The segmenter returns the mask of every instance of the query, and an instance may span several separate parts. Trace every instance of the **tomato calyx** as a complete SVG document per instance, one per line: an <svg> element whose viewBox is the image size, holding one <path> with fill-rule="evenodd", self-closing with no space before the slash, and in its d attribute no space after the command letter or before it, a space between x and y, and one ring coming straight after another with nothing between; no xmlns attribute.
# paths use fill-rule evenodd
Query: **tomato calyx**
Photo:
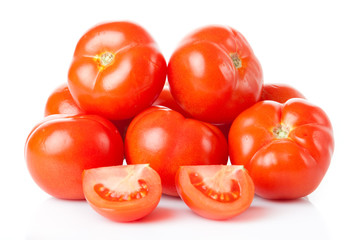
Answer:
<svg viewBox="0 0 360 240"><path fill-rule="evenodd" d="M199 173L195 172L190 172L189 177L191 184L203 194L208 197L216 201L224 203L230 203L235 201L240 198L241 194L240 191L240 187L238 183L235 179L229 178L229 174L231 175L233 171L224 167L212 177L208 177L206 178L202 177ZM225 180L231 183L229 184L223 184ZM231 186L226 188L223 186Z"/></svg>
<svg viewBox="0 0 360 240"><path fill-rule="evenodd" d="M236 69L238 69L242 67L242 62L240 58L239 57L238 53L234 52L236 53L230 53L230 56L234 65Z"/></svg>
<svg viewBox="0 0 360 240"><path fill-rule="evenodd" d="M280 124L274 128L273 131L272 131L276 139L283 139L288 138L290 132L290 128L288 126L281 124Z"/></svg>
<svg viewBox="0 0 360 240"><path fill-rule="evenodd" d="M115 58L115 54L112 53L108 51L106 51L97 56L96 54L95 59L98 63L98 66L101 71L105 69L105 68L109 66L113 63Z"/></svg>

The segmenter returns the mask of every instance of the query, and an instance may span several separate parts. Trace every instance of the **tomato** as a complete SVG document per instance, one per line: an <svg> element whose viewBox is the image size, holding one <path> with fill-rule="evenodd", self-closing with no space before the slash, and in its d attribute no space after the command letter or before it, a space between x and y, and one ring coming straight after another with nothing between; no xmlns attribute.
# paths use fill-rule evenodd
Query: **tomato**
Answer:
<svg viewBox="0 0 360 240"><path fill-rule="evenodd" d="M254 197L254 185L252 180L243 166L231 165L211 165L209 166L183 166L179 168L176 177L176 185L178 193L186 204L197 214L206 218L218 220L231 218L238 215L247 209L251 204Z"/></svg>
<svg viewBox="0 0 360 240"><path fill-rule="evenodd" d="M49 97L46 104L45 112L45 116L56 114L71 114L75 115L80 114L85 114L85 111L84 111L78 107L69 91L67 84L63 84L56 89ZM125 138L126 130L132 119L125 119L121 120L110 120L117 128L121 135L124 140Z"/></svg>
<svg viewBox="0 0 360 240"><path fill-rule="evenodd" d="M163 187L163 193L174 196L178 196L175 184L175 176L179 167L183 165L197 165L220 164L226 164L228 159L227 142L220 130L211 124L192 119L186 118L177 112L164 107L154 106L137 115L130 124L125 139L125 150L126 160L128 164L140 164L149 163L152 168L158 172L161 178Z"/></svg>
<svg viewBox="0 0 360 240"><path fill-rule="evenodd" d="M239 113L257 102L260 98L263 82L261 67L250 46L244 37L237 31L229 27L215 26L207 26L196 31L186 37L172 55L168 65L168 79L170 86L171 93L178 104L189 114L195 118L204 121L214 123L231 123Z"/></svg>
<svg viewBox="0 0 360 240"><path fill-rule="evenodd" d="M77 45L74 53L74 57L68 73L68 83L70 91L76 103L88 113L97 114L109 119L115 120L128 119L132 117L152 104L161 92L166 78L166 63L164 57L159 51L152 37L141 27L135 24L127 22L111 22L95 26L82 36Z"/></svg>
<svg viewBox="0 0 360 240"><path fill-rule="evenodd" d="M162 91L157 99L153 104L153 106L155 106L157 105L166 107L176 111L183 115L183 116L190 117L176 102L172 96L170 90L168 83L166 83Z"/></svg>
<svg viewBox="0 0 360 240"><path fill-rule="evenodd" d="M307 195L314 191L320 183L324 176L329 166L334 147L334 143L332 127L329 119L323 110L303 99L296 98L288 101L283 105L274 101L262 101L251 107L239 115L232 124L229 134L229 152L231 163L245 166L254 182L256 194L262 197L270 199L293 199L302 197Z"/></svg>
<svg viewBox="0 0 360 240"><path fill-rule="evenodd" d="M70 92L66 83L61 85L52 92L48 99L46 103L45 112L45 116L56 114L83 114L86 112L79 108L79 107L75 102Z"/></svg>
<svg viewBox="0 0 360 240"><path fill-rule="evenodd" d="M117 166L97 168L85 170L83 174L83 190L87 201L93 209L101 215L111 220L119 222L125 222L137 220L149 214L155 209L159 202L162 194L161 181L159 175L151 168L146 164L135 165Z"/></svg>
<svg viewBox="0 0 360 240"><path fill-rule="evenodd" d="M171 109L176 111L186 117L191 118L191 116L182 109L176 102L172 96L168 84L165 84L165 85L161 93L158 98L153 104L153 106L159 105L160 106L164 106ZM227 140L228 133L230 129L231 124L226 123L228 124L212 124L215 126L219 128L224 135Z"/></svg>
<svg viewBox="0 0 360 240"><path fill-rule="evenodd" d="M288 100L292 98L301 98L305 99L305 96L296 89L288 85L284 84L264 84L264 85L260 101L267 100L272 100L280 103L284 103Z"/></svg>
<svg viewBox="0 0 360 240"><path fill-rule="evenodd" d="M25 149L25 157L29 171L33 179L45 192L57 198L66 199L84 199L81 177L84 169L106 166L121 165L123 161L123 144L121 136L115 126L107 120L101 117L93 115L52 115L46 118L33 129L26 140Z"/></svg>

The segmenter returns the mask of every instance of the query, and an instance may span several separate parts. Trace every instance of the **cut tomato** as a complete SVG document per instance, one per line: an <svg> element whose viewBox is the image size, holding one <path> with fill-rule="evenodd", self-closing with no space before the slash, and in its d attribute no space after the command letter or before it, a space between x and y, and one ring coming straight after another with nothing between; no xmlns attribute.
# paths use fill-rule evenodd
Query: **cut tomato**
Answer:
<svg viewBox="0 0 360 240"><path fill-rule="evenodd" d="M176 185L178 193L183 200L194 212L203 217L211 219L219 220L231 218L238 215L247 209L250 205L254 196L254 185L252 180L243 166L237 165L210 165L206 166L183 166L179 168L176 178Z"/></svg>
<svg viewBox="0 0 360 240"><path fill-rule="evenodd" d="M141 164L137 165L116 166L90 169L83 172L83 187L85 198L93 209L101 215L111 220L119 222L125 222L137 220L147 215L153 211L160 201L162 190L160 178L156 171L150 168L148 164Z"/></svg>

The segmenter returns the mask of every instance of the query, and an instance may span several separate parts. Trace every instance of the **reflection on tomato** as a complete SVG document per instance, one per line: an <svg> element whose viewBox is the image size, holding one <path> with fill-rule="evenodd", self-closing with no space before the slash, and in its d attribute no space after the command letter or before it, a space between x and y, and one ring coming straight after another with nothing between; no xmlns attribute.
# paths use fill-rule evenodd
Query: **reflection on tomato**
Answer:
<svg viewBox="0 0 360 240"><path fill-rule="evenodd" d="M320 183L324 176L329 166L334 147L333 133L331 123L323 110L303 99L296 98L288 101L283 105L274 101L263 101L256 104L239 115L232 124L229 135L229 152L231 163L245 166L253 180L255 185L255 192L260 196L271 199L293 199L305 196L314 191Z"/></svg>
<svg viewBox="0 0 360 240"><path fill-rule="evenodd" d="M164 58L157 48L156 44L150 35L141 27L135 24L127 22L112 22L95 26L82 36L75 49L73 61L70 67L68 75L68 83L70 91L76 103L88 113L97 114L109 119L116 120L129 119L152 104L161 92L166 78L166 63Z"/></svg>
<svg viewBox="0 0 360 240"><path fill-rule="evenodd" d="M257 102L260 98L263 83L261 67L250 46L244 37L237 31L229 27L213 26L209 26L200 29L187 36L171 56L168 67L168 79L172 95L178 104L189 114L195 118L204 121L212 123L231 123L239 113Z"/></svg>
<svg viewBox="0 0 360 240"><path fill-rule="evenodd" d="M84 199L81 180L82 172L85 169L100 167L104 166L121 165L123 161L123 143L120 134L114 125L107 120L101 117L93 115L51 115L45 119L32 130L27 139L25 146L25 157L30 174L36 183L47 193L57 198L68 199Z"/></svg>
<svg viewBox="0 0 360 240"><path fill-rule="evenodd" d="M163 186L163 193L174 196L178 196L175 185L175 176L179 166L189 165L226 164L228 159L227 142L220 130L211 124L192 119L186 118L177 112L164 107L154 106L137 115L130 124L126 135L125 144L125 148L126 160L128 164L140 164L149 163L152 168L158 172L161 178Z"/></svg>

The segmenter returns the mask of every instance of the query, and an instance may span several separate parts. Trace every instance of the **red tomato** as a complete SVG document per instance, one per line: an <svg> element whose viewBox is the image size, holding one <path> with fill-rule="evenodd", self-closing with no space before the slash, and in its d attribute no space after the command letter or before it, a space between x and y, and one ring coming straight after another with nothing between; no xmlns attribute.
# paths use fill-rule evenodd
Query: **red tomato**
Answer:
<svg viewBox="0 0 360 240"><path fill-rule="evenodd" d="M260 101L267 100L272 100L280 103L284 103L288 100L292 98L301 98L305 99L304 95L294 88L288 85L282 84L265 84L263 88L263 89Z"/></svg>
<svg viewBox="0 0 360 240"><path fill-rule="evenodd" d="M175 176L179 166L186 165L226 164L228 156L227 143L225 138L219 129L208 123L192 119L187 119L177 112L167 108L156 106L158 107L152 107L144 111L134 118L130 124L125 139L125 148L126 160L128 164L138 164L149 163L152 168L158 172L161 178L163 186L163 193L174 196L178 196L175 184Z"/></svg>
<svg viewBox="0 0 360 240"><path fill-rule="evenodd" d="M195 118L204 121L214 123L231 123L239 113L257 102L260 98L263 83L261 66L245 38L237 31L229 27L213 26L209 26L200 29L185 38L173 54L170 59L168 67L168 79L170 86L171 92L177 103L188 113Z"/></svg>
<svg viewBox="0 0 360 240"><path fill-rule="evenodd" d="M84 199L82 188L81 176L84 169L122 164L123 160L123 143L120 134L114 125L107 120L101 117L93 115L78 115L74 116L66 115L51 115L33 129L27 139L25 146L25 156L30 173L36 183L47 193L57 198L66 199Z"/></svg>
<svg viewBox="0 0 360 240"><path fill-rule="evenodd" d="M79 108L75 102L67 86L67 84L63 84L54 91L48 98L45 110L45 116L56 114L71 114L75 115L80 114L85 114L85 111ZM113 120L111 121L117 128L121 135L124 140L125 138L126 130L132 119L124 119L122 120Z"/></svg>
<svg viewBox="0 0 360 240"><path fill-rule="evenodd" d="M296 98L298 99L292 99L283 104L272 101L266 101L260 102L243 112L236 118L231 127L229 135L229 151L231 163L245 166L253 180L255 185L255 193L262 197L272 199L293 199L302 197L307 195L314 191L320 183L327 171L334 148L334 144L332 127L330 122L324 111L305 100Z"/></svg>
<svg viewBox="0 0 360 240"><path fill-rule="evenodd" d="M191 118L191 116L182 109L176 102L172 96L169 87L166 83L161 93L158 98L153 104L153 106L163 106L169 108L178 112L181 114L186 117ZM231 125L232 124L212 124L215 126L219 128L224 135L227 140L229 130Z"/></svg>
<svg viewBox="0 0 360 240"><path fill-rule="evenodd" d="M56 114L84 114L85 112L81 109L78 106L71 95L67 85L66 83L61 85L52 92L47 101L45 109L45 116Z"/></svg>
<svg viewBox="0 0 360 240"><path fill-rule="evenodd" d="M68 79L68 83L70 91L76 103L87 112L97 114L112 120L129 119L152 104L161 92L166 78L166 63L164 58L157 48L156 44L150 35L141 27L132 23L126 22L112 22L99 25L94 27L84 34L77 44L74 54L74 58L69 70Z"/></svg>
<svg viewBox="0 0 360 240"><path fill-rule="evenodd" d="M137 220L149 214L155 209L159 202L162 194L161 181L157 172L150 168L148 164L132 165L97 168L85 170L83 176L83 189L86 199L92 208L101 215L111 220L119 222L125 222Z"/></svg>
<svg viewBox="0 0 360 240"><path fill-rule="evenodd" d="M247 209L251 204L254 197L254 185L252 180L243 166L229 165L225 166L219 165L212 165L210 166L184 166L180 167L176 177L176 186L179 194L185 203L197 214L206 218L218 220L231 218L238 215Z"/></svg>
<svg viewBox="0 0 360 240"><path fill-rule="evenodd" d="M153 106L160 105L158 106L163 106L169 108L178 112L184 116L188 117L188 115L176 102L172 96L168 84L165 84L163 89L156 101L153 104Z"/></svg>

